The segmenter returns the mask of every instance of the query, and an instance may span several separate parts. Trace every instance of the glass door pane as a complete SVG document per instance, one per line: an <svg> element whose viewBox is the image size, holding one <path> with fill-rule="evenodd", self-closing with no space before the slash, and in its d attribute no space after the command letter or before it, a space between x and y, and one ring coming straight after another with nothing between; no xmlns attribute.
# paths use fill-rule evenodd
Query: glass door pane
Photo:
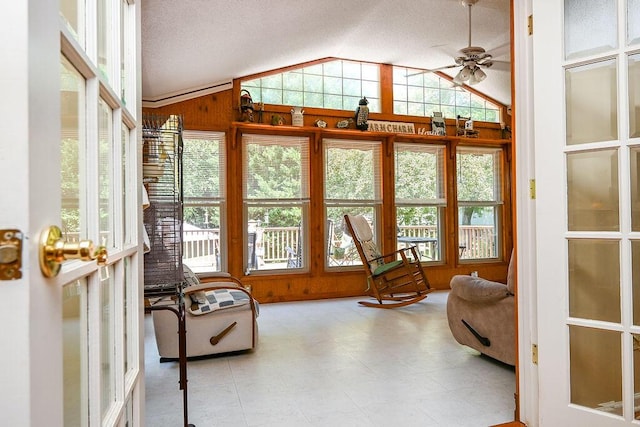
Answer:
<svg viewBox="0 0 640 427"><path fill-rule="evenodd" d="M124 366L124 373L128 374L130 370L134 369L138 366L135 359L136 355L135 328L137 312L135 293L138 291L133 278L132 258L128 257L124 259L124 270L123 293L124 299L123 303L124 325L124 339L121 341L124 342L123 356Z"/></svg>
<svg viewBox="0 0 640 427"><path fill-rule="evenodd" d="M566 121L567 144L571 145L602 141L608 141L617 139L618 120L617 85L617 69L615 60L609 60L593 64L567 69L565 73Z"/></svg>
<svg viewBox="0 0 640 427"><path fill-rule="evenodd" d="M634 44L640 42L640 13L637 12L640 11L640 0L628 0L627 9L627 17L628 21L627 28L627 40L629 45Z"/></svg>
<svg viewBox="0 0 640 427"><path fill-rule="evenodd" d="M640 419L640 334L631 334L632 342L633 356L634 388L634 419Z"/></svg>
<svg viewBox="0 0 640 427"><path fill-rule="evenodd" d="M571 391L571 403L612 413L622 416L622 363L621 336L620 332L595 329L570 325L569 330L570 341Z"/></svg>
<svg viewBox="0 0 640 427"><path fill-rule="evenodd" d="M617 149L610 150L590 151L567 154L567 187L568 209L568 228L572 231L615 231L619 229L619 202Z"/></svg>
<svg viewBox="0 0 640 427"><path fill-rule="evenodd" d="M85 0L60 0L60 13L64 20L69 30L78 41L82 47L85 47Z"/></svg>
<svg viewBox="0 0 640 427"><path fill-rule="evenodd" d="M130 152L129 141L130 130L125 123L122 123L121 134L121 140L120 153L122 164L121 176L122 182L122 200L121 198L122 208L120 214L122 229L118 247L122 247L122 244L128 244L134 242L134 236L131 236L127 213L130 207L129 204L130 195L134 192L134 188L130 188L130 181L128 174L128 163L129 157L128 153Z"/></svg>
<svg viewBox="0 0 640 427"><path fill-rule="evenodd" d="M569 265L569 316L613 322L621 322L619 242L610 240L584 239L571 239L569 243L568 251Z"/></svg>
<svg viewBox="0 0 640 427"><path fill-rule="evenodd" d="M99 190L99 216L100 244L109 247L107 248L115 247L113 236L113 215L114 211L113 206L113 159L112 155L113 151L113 126L112 111L105 101L100 98L99 105L99 163L98 168Z"/></svg>
<svg viewBox="0 0 640 427"><path fill-rule="evenodd" d="M640 231L640 153L640 147L632 147L630 150L630 176L631 198L631 227L632 231Z"/></svg>
<svg viewBox="0 0 640 427"><path fill-rule="evenodd" d="M114 34L114 20L112 16L112 2L108 0L97 0L97 12L98 24L97 29L98 55L97 62L98 68L103 78L108 81L113 73L111 69L113 62L112 53L114 45L114 37L120 34ZM113 87L115 82L111 81Z"/></svg>
<svg viewBox="0 0 640 427"><path fill-rule="evenodd" d="M88 426L88 377L87 373L88 359L87 308L86 281L83 279L63 286L62 308L63 324L63 347L64 407L64 426Z"/></svg>
<svg viewBox="0 0 640 427"><path fill-rule="evenodd" d="M640 54L638 54L629 56L628 63L628 69L629 87L628 91L629 101L629 136L632 138L640 137ZM640 9L640 4L638 6Z"/></svg>
<svg viewBox="0 0 640 427"><path fill-rule="evenodd" d="M80 215L80 201L81 185L79 178L81 169L85 163L84 147L85 135L85 80L66 58L61 57L61 144L60 148L61 158L61 227L64 237L70 241L77 241L80 234L86 235L86 228L81 227L83 221Z"/></svg>
<svg viewBox="0 0 640 427"><path fill-rule="evenodd" d="M101 321L100 326L101 344L101 357L100 364L101 368L100 372L101 376L101 413L103 417L109 410L113 402L115 402L115 377L116 373L114 361L115 357L114 338L115 307L114 294L114 272L113 265L101 270L101 274L106 274L106 277L102 277L100 281L101 297Z"/></svg>
<svg viewBox="0 0 640 427"><path fill-rule="evenodd" d="M565 0L565 57L568 59L595 54L617 47L617 0Z"/></svg>

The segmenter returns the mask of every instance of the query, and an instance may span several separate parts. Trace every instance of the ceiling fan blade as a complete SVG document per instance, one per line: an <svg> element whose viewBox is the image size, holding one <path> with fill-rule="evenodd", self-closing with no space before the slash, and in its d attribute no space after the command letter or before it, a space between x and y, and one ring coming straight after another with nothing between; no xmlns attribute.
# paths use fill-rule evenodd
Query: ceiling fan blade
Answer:
<svg viewBox="0 0 640 427"><path fill-rule="evenodd" d="M458 67L461 65L456 64L452 64L450 65L444 66L436 68L430 69L426 69L418 72L406 74L405 77L410 77L426 73L439 71L452 68Z"/></svg>
<svg viewBox="0 0 640 427"><path fill-rule="evenodd" d="M510 56L510 43L508 42L501 45L491 49L487 52L491 54L491 55L495 57Z"/></svg>
<svg viewBox="0 0 640 427"><path fill-rule="evenodd" d="M511 66L510 62L506 61L492 60L492 66L490 67L492 70L511 71Z"/></svg>

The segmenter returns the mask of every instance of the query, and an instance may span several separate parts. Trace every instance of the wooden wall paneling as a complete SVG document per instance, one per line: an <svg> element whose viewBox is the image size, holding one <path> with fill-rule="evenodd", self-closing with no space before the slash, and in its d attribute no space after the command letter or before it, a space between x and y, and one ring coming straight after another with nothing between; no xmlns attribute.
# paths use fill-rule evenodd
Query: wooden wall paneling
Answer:
<svg viewBox="0 0 640 427"><path fill-rule="evenodd" d="M243 174L242 159L243 152L242 135L234 126L229 131L231 142L231 148L227 153L227 231L228 239L227 248L228 272L234 276L239 277L244 277L244 250L246 243L244 239L243 230L246 223L244 219L243 210L242 181ZM252 289L253 293L257 289Z"/></svg>
<svg viewBox="0 0 640 427"><path fill-rule="evenodd" d="M311 239L311 254L313 258L309 260L309 265L312 276L323 276L325 268L324 265L326 241L326 222L323 217L324 207L323 199L324 195L324 187L323 183L324 169L324 153L322 146L321 134L317 131L309 135L310 165L309 189L310 191L309 216Z"/></svg>
<svg viewBox="0 0 640 427"><path fill-rule="evenodd" d="M382 253L390 253L396 250L396 223L397 225L395 198L393 189L395 178L394 140L391 135L382 139L381 159L382 196L382 207L381 211L382 231L382 240L380 249Z"/></svg>
<svg viewBox="0 0 640 427"><path fill-rule="evenodd" d="M443 264L426 264L426 270L432 286L437 289L449 289L449 281L454 274L467 274L474 270L487 279L505 282L507 263L500 262L457 263L457 204L455 200L455 146L460 143L492 146L508 144L508 141L498 140L501 130L498 124L482 124L477 126L482 138L473 139L419 135L394 134L336 129L335 122L353 116L353 112L315 109L305 109L305 126L299 127L237 122L239 115L237 108L239 88L185 101L159 108L145 108L145 112L164 114L181 114L184 118L185 129L224 131L227 136L227 199L226 208L227 242L222 242L222 250L226 249L227 271L252 286L252 292L259 302L287 301L342 297L364 295L366 288L366 280L361 265L345 271L325 271L325 240L323 170L322 138L327 137L360 140L382 140L383 194L384 250L395 248L395 202L393 198L394 164L393 141L446 144L445 167L448 206L445 210L445 234L447 241ZM309 271L305 273L293 273L271 274L267 272L254 272L248 276L244 276L244 226L242 191L242 133L309 136L311 146L310 159L311 163L309 228L310 234ZM430 128L430 118L399 117L386 113L370 116L372 120L415 121L417 127ZM290 107L266 105L267 109L290 119ZM503 229L508 238L505 242L505 250L510 245L512 221L510 213ZM327 129L314 127L313 123L318 117L330 123ZM509 185L505 187L505 208L509 209L511 187L509 179ZM449 135L455 135L455 120L449 120L447 124ZM511 168L511 163L505 163L505 172Z"/></svg>
<svg viewBox="0 0 640 427"><path fill-rule="evenodd" d="M454 139L446 145L445 156L446 195L447 205L445 209L445 228L447 237L446 254L446 261L454 268L460 264L459 255L459 240L458 217L457 186L457 176L456 153L458 139Z"/></svg>
<svg viewBox="0 0 640 427"><path fill-rule="evenodd" d="M380 68L381 106L381 114L393 114L393 66L388 64L382 64Z"/></svg>
<svg viewBox="0 0 640 427"><path fill-rule="evenodd" d="M186 130L196 130L227 131L231 122L235 120L234 110L232 108L232 90L228 90L210 94L158 108L143 108L143 112L147 112L164 115L175 114L183 115L183 125Z"/></svg>

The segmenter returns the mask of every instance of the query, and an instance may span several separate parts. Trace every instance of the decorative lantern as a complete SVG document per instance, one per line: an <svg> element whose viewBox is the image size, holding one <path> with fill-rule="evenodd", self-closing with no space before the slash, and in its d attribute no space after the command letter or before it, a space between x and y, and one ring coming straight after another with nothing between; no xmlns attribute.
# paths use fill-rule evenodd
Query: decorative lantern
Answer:
<svg viewBox="0 0 640 427"><path fill-rule="evenodd" d="M240 98L240 111L243 112L254 109L253 103L251 95L248 90L244 89L239 93L241 93Z"/></svg>
<svg viewBox="0 0 640 427"><path fill-rule="evenodd" d="M254 120L253 111L254 113L254 106L251 95L248 90L244 89L240 91L240 111L242 115L242 120L244 121L253 122Z"/></svg>

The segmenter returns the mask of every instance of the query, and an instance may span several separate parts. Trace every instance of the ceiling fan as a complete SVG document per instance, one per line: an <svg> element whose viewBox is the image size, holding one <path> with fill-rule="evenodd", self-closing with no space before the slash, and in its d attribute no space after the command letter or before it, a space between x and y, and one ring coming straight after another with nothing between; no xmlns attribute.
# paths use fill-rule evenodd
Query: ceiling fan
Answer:
<svg viewBox="0 0 640 427"><path fill-rule="evenodd" d="M471 41L471 12L472 6L476 4L479 0L460 0L463 6L468 7L468 19L469 23L468 34L468 46L459 50L460 56L455 58L455 64L449 65L427 70L419 73L409 74L408 76L458 67L463 66L453 79L454 83L459 85L465 83L472 85L476 84L484 80L488 76L481 68L489 68L495 64L491 54L486 52L484 48L477 46L472 46Z"/></svg>

